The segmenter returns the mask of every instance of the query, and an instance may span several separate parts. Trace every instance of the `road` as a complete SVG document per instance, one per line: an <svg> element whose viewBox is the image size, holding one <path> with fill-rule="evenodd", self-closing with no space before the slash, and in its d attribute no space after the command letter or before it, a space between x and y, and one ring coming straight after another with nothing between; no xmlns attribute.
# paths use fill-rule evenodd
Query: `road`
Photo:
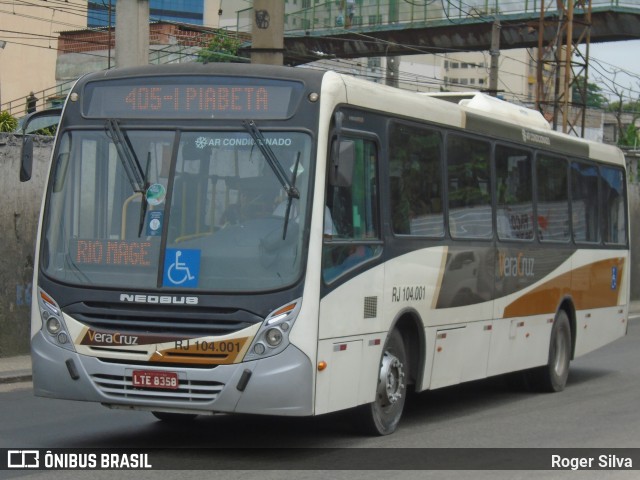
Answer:
<svg viewBox="0 0 640 480"><path fill-rule="evenodd" d="M0 448L129 448L133 449L162 448L166 459L179 468L192 458L176 451L178 447L217 448L271 447L284 450L272 454L282 456L279 468L304 468L295 459L303 456L319 469L296 472L256 471L255 459L243 474L244 479L299 478L374 478L379 472L334 470L335 465L325 463L328 448L359 448L358 452L374 452L377 462L389 460L389 471L382 478L427 478L425 472L395 470L403 448L596 448L640 448L640 317L630 322L628 336L574 361L566 390L557 394L538 394L512 391L501 377L410 396L399 431L389 437L364 437L351 426L349 412L312 418L273 418L243 415L202 417L190 424L168 425L143 412L112 411L98 405L38 398L34 397L29 383L0 385ZM575 478L575 472L548 472L506 471L498 472L440 471L428 478L474 479ZM640 472L636 471L578 472L578 478L640 478ZM56 478L55 472L12 472L3 472L11 478ZM133 478L176 478L163 471L129 473ZM127 472L90 472L92 480L103 478L129 478ZM190 470L181 473L180 478L202 478L202 472ZM236 473L227 470L216 473L216 479L237 478ZM89 472L73 472L64 478L88 478ZM237 468L242 470L244 458L238 453ZM310 448L298 454L289 448ZM349 465L343 454L339 459ZM193 461L203 460L196 456Z"/></svg>

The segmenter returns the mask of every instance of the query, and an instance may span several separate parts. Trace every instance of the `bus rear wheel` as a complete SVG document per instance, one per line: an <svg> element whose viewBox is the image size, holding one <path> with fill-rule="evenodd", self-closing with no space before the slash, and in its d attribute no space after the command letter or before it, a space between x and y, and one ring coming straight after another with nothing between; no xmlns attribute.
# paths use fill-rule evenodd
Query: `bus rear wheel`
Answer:
<svg viewBox="0 0 640 480"><path fill-rule="evenodd" d="M566 311L560 310L557 314L552 328L549 352L548 364L530 371L529 383L536 390L546 392L560 392L565 388L569 372L569 368L571 357L571 346L572 344L570 322Z"/></svg>
<svg viewBox="0 0 640 480"><path fill-rule="evenodd" d="M364 433L375 435L388 435L395 431L399 423L403 410L407 393L407 359L405 346L401 334L395 329L388 337L384 347L380 363L380 367L375 399L372 403L359 407L359 414L357 418L360 427Z"/></svg>

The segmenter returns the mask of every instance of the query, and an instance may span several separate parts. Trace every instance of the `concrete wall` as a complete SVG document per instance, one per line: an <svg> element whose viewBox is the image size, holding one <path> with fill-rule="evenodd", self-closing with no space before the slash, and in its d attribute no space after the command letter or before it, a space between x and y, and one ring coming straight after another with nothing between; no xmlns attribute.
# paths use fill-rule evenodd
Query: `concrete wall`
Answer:
<svg viewBox="0 0 640 480"><path fill-rule="evenodd" d="M29 319L35 238L45 178L48 172L52 142L52 138L40 137L35 139L33 177L30 182L23 183L19 182L19 160L21 144L21 137L0 133L0 237L0 352L0 357L27 353L29 349ZM637 181L629 185L631 220L631 239L640 238L640 185ZM640 254L636 254L640 249L640 244L634 244L632 248L631 285L631 299L640 301ZM630 162L630 171L637 171L637 158Z"/></svg>
<svg viewBox="0 0 640 480"><path fill-rule="evenodd" d="M42 137L35 140L33 180L22 184L19 180L19 161L21 145L21 137L0 133L0 298L0 358L29 352L29 344L31 286L32 280L35 238L45 178L47 174L53 138Z"/></svg>

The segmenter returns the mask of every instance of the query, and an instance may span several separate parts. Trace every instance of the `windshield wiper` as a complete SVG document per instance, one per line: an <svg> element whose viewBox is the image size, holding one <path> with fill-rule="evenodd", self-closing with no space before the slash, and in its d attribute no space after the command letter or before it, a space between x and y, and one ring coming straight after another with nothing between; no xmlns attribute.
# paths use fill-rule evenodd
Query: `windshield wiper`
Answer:
<svg viewBox="0 0 640 480"><path fill-rule="evenodd" d="M283 189L289 197L299 199L300 197L300 193L292 182L287 178L286 173L273 151L268 144L260 131L252 120L247 121L243 121L243 126L249 133L260 150L278 179Z"/></svg>
<svg viewBox="0 0 640 480"><path fill-rule="evenodd" d="M141 206L139 222L138 238L141 237L144 225L144 221L146 214L148 206L148 202L145 193L149 186L149 181L148 181L151 162L151 152L148 152L147 161L145 170L144 181L144 190L141 195Z"/></svg>
<svg viewBox="0 0 640 480"><path fill-rule="evenodd" d="M283 240L285 239L289 221L291 208L292 204L293 196L289 195L287 202L287 205L285 213L285 219L283 229ZM294 189L296 188L295 185L300 159L300 152L298 152L292 174L291 184Z"/></svg>
<svg viewBox="0 0 640 480"><path fill-rule="evenodd" d="M145 171L143 172L134 150L129 142L127 137L120 128L118 120L114 119L108 119L105 123L105 127L108 131L109 135L113 142L126 174L130 182L133 192L141 194L141 204L138 234L138 238L141 237L144 226L144 221L148 205L145 194L147 188L149 187L148 182L149 170L151 162L151 152L149 152Z"/></svg>
<svg viewBox="0 0 640 480"><path fill-rule="evenodd" d="M121 129L116 119L108 119L105 123L105 128L109 133L125 171L134 192L144 194L144 187L145 185L144 174L133 149Z"/></svg>
<svg viewBox="0 0 640 480"><path fill-rule="evenodd" d="M257 127L254 121L253 120L243 121L243 125L251 136L270 166L288 197L287 205L285 214L282 240L286 238L292 202L293 198L300 199L300 194L295 185L295 181L299 163L300 153L298 153L292 179L287 178L286 173L284 169L259 129Z"/></svg>

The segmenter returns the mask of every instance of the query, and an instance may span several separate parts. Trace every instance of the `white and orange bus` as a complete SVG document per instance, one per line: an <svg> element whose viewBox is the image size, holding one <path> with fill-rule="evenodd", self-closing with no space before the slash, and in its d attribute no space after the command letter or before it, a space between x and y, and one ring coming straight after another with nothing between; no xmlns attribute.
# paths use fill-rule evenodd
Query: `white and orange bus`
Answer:
<svg viewBox="0 0 640 480"><path fill-rule="evenodd" d="M164 420L184 420L218 411L305 417L354 408L362 428L375 434L389 434L398 426L408 390L422 391L512 372L536 390L562 391L567 381L570 360L626 335L629 295L629 252L625 162L619 149L553 132L540 114L480 94L435 96L406 92L330 72L254 65L191 64L114 70L83 76L70 92L60 118L41 215L34 278L32 345L34 391L40 396L97 402L112 408L147 410ZM31 141L26 135L22 167L24 180L30 175Z"/></svg>

